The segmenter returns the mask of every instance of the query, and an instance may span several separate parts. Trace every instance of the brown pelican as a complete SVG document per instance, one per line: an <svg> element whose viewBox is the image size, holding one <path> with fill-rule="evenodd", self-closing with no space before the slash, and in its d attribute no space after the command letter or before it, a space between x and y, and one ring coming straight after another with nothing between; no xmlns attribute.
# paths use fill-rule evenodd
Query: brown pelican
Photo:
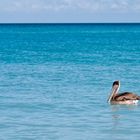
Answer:
<svg viewBox="0 0 140 140"><path fill-rule="evenodd" d="M111 104L137 104L138 102L139 99L140 101L140 96L137 95L131 92L118 93L120 86L120 81L114 81L112 86L112 90L110 95L108 99L108 102Z"/></svg>

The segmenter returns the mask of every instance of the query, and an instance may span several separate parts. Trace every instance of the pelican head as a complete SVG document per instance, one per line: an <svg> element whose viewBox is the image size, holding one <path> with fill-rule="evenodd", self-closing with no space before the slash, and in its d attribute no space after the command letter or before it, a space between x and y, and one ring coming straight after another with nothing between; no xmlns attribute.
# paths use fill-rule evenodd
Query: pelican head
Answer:
<svg viewBox="0 0 140 140"><path fill-rule="evenodd" d="M112 88L111 93L108 99L109 104L110 103L113 97L118 93L120 86L120 81L114 81L112 85Z"/></svg>

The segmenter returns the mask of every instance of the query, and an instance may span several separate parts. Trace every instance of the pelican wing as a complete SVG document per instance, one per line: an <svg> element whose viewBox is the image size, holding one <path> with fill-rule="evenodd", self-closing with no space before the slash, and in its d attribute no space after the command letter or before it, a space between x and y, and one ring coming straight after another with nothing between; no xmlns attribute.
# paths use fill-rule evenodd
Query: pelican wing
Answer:
<svg viewBox="0 0 140 140"><path fill-rule="evenodd" d="M133 93L129 92L126 92L118 94L115 98L116 101L120 101L131 100L140 100L140 97Z"/></svg>

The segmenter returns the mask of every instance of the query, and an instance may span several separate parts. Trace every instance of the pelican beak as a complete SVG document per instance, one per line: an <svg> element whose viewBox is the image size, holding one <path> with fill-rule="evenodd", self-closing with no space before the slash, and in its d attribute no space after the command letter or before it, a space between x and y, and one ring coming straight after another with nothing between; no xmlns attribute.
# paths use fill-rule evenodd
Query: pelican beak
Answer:
<svg viewBox="0 0 140 140"><path fill-rule="evenodd" d="M117 95L119 88L120 84L113 84L111 92L109 97L108 100L109 104L111 101L111 100L116 93Z"/></svg>
<svg viewBox="0 0 140 140"><path fill-rule="evenodd" d="M107 103L110 103L115 91L115 89L116 88L112 87L110 95L107 101L109 102Z"/></svg>

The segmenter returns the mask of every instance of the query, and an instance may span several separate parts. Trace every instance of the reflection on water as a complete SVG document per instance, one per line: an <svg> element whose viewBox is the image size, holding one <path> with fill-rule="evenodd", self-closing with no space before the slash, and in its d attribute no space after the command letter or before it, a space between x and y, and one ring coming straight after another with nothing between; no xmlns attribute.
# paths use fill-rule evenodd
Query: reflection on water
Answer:
<svg viewBox="0 0 140 140"><path fill-rule="evenodd" d="M112 118L114 118L114 120L119 119L122 117L123 117L123 113L129 111L133 111L137 109L138 105L136 104L132 105L111 105Z"/></svg>
<svg viewBox="0 0 140 140"><path fill-rule="evenodd" d="M136 114L138 107L139 109L139 105L111 105L111 109L112 123L112 128L111 132L113 135L112 134L112 139L116 139L116 140L120 139L121 140L123 136L124 140L125 138L129 139L130 138L131 140L131 137L128 137L129 134L133 134L132 132L136 130L133 130L134 124L133 122L135 119L134 120L135 116L135 112Z"/></svg>

